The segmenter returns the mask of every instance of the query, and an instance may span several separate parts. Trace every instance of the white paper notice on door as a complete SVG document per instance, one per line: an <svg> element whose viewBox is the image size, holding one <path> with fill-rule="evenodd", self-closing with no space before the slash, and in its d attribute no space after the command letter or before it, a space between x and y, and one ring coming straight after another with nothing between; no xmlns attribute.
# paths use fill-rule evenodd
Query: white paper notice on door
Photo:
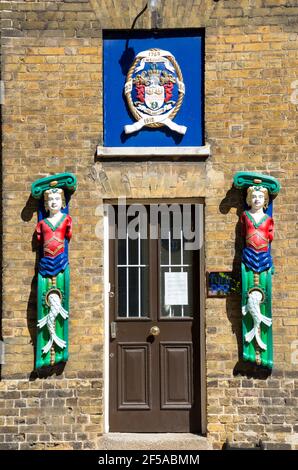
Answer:
<svg viewBox="0 0 298 470"><path fill-rule="evenodd" d="M185 272L165 272L165 305L188 305L188 274Z"/></svg>

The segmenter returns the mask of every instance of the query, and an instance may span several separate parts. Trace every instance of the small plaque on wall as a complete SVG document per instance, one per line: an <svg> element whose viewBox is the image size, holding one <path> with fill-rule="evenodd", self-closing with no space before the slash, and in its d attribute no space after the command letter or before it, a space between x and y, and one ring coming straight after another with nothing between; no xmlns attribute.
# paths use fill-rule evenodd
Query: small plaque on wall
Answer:
<svg viewBox="0 0 298 470"><path fill-rule="evenodd" d="M208 272L207 275L207 293L208 297L224 297L240 293L240 281L235 278L233 272Z"/></svg>

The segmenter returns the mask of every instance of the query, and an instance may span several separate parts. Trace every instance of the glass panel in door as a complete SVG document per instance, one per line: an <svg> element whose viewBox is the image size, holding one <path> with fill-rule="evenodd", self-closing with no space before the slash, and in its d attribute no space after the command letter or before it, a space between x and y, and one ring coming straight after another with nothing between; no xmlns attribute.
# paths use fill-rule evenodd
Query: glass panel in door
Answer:
<svg viewBox="0 0 298 470"><path fill-rule="evenodd" d="M161 318L193 318L193 251L185 249L185 240L183 233L182 226L174 231L172 223L169 229L167 238L160 239L160 252L159 256L160 264L160 314ZM180 238L176 237L180 234Z"/></svg>
<svg viewBox="0 0 298 470"><path fill-rule="evenodd" d="M142 240L139 232L137 240L130 239L126 233L126 239L119 239L117 242L117 257L116 274L118 298L117 318L145 318L149 316L149 257L148 240Z"/></svg>

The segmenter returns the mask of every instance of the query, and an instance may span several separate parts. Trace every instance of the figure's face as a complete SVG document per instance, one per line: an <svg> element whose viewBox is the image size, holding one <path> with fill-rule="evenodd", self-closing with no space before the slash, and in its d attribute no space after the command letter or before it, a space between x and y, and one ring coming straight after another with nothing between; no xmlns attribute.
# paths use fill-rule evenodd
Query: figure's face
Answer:
<svg viewBox="0 0 298 470"><path fill-rule="evenodd" d="M50 213L55 214L59 212L61 210L62 206L62 201L61 194L57 193L50 193L48 197L48 206Z"/></svg>
<svg viewBox="0 0 298 470"><path fill-rule="evenodd" d="M265 197L263 192L261 191L256 190L252 192L251 203L251 207L254 209L260 209L264 207L265 201Z"/></svg>

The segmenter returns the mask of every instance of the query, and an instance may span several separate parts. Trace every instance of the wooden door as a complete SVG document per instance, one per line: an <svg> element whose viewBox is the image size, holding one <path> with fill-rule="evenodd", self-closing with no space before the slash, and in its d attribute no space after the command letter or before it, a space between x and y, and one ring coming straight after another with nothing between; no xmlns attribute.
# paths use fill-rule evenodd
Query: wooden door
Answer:
<svg viewBox="0 0 298 470"><path fill-rule="evenodd" d="M186 251L182 230L180 239L174 237L172 225L167 236L160 234L160 220L157 239L141 239L141 233L136 240L120 239L110 240L110 349L109 353L110 391L109 426L110 432L200 432L201 427L200 410L200 347L199 342L200 250ZM181 292L177 292L178 300L173 299L176 283L182 282ZM164 302L182 302L183 305L173 304ZM148 219L150 223L149 207L147 207Z"/></svg>

